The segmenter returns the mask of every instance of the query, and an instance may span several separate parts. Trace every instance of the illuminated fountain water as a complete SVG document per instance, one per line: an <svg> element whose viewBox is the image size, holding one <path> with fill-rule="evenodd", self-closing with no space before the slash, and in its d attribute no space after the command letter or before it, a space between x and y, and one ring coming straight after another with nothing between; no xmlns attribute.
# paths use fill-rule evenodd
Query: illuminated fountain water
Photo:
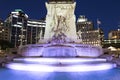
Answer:
<svg viewBox="0 0 120 80"><path fill-rule="evenodd" d="M80 44L76 44L77 40L76 30L75 25L75 18L74 11L76 3L74 2L68 3L64 3L64 6L63 3L54 3L48 2L50 3L46 3L46 8L47 6L48 13L46 17L46 27L44 40L44 44L38 44L26 45L20 48L19 49L18 53L24 57L12 59L14 60L8 64L6 64L6 67L17 70L35 71L48 72L72 72L89 71L104 70L114 68L116 65L113 63L107 62L106 59L96 58L101 55L103 54L102 49L103 48L90 45ZM80 58L84 56L85 57L90 57L88 58Z"/></svg>
<svg viewBox="0 0 120 80"><path fill-rule="evenodd" d="M105 70L113 68L117 66L113 63L107 62L106 59L98 58L95 57L99 56L101 53L100 49L102 48L94 47L92 45L93 50L89 47L92 47L87 45L86 45L89 50L90 48L89 52L85 49L84 51L85 44L84 47L81 47L82 45L79 44L79 46L76 44L53 44L44 44L40 46L36 45L31 45L31 47L25 46L21 49L22 54L21 55L25 57L20 58L16 58L10 63L6 65L8 68L17 70L32 71L50 72L75 72L92 71ZM79 57L82 55L83 57L83 55L88 57L90 58L83 58ZM79 51L83 48L83 50L81 52ZM94 58L92 58L93 56ZM78 47L80 48L77 48ZM29 49L26 49L27 48ZM85 54L82 54L83 53Z"/></svg>
<svg viewBox="0 0 120 80"><path fill-rule="evenodd" d="M116 66L116 65L112 63L108 63L107 64L106 59L92 58L17 58L13 60L15 61L7 65L8 68L17 70L32 71L50 72L78 72L93 71L104 70L111 69Z"/></svg>

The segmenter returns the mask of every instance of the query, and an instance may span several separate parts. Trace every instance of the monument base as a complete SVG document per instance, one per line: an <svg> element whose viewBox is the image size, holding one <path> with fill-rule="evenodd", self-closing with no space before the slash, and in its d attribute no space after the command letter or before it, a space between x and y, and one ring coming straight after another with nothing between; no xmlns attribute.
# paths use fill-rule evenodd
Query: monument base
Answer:
<svg viewBox="0 0 120 80"><path fill-rule="evenodd" d="M74 57L78 56L78 57L82 56L93 57L97 57L103 54L102 48L100 47L90 45L80 44L70 43L58 44L54 43L50 44L49 43L47 44L36 44L26 45L22 47L18 50L18 54L19 54L26 57L29 56L36 56L51 57L62 57L60 56L65 57Z"/></svg>

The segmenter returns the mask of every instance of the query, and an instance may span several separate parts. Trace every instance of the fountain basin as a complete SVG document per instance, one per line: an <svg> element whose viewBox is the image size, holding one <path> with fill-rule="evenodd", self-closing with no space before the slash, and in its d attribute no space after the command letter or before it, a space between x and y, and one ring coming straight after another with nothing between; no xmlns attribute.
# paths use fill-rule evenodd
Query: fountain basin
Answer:
<svg viewBox="0 0 120 80"><path fill-rule="evenodd" d="M73 43L75 44L37 44L27 45L20 48L19 47L18 53L21 55L26 57L27 56L36 56L51 57L67 57L65 56L69 57L84 56L93 57L97 57L103 54L102 48L97 46L89 45L81 44L77 44Z"/></svg>
<svg viewBox="0 0 120 80"><path fill-rule="evenodd" d="M16 58L13 60L14 61L8 64L6 64L6 67L12 69L17 70L32 71L47 72L78 72L93 71L105 70L114 68L115 66L116 68L116 64L108 62L106 62L106 59L98 58Z"/></svg>
<svg viewBox="0 0 120 80"><path fill-rule="evenodd" d="M93 46L89 45L77 44L70 43L72 44L41 44L27 45L20 48L19 49L18 53L24 57L20 58L16 58L11 62L7 64L6 65L7 68L18 70L31 71L49 72L78 72L93 71L104 70L111 69L117 66L116 65L116 64L109 62L106 61L106 59L98 58L96 58L102 54L102 48L100 47ZM81 56L88 56L85 58L81 58Z"/></svg>

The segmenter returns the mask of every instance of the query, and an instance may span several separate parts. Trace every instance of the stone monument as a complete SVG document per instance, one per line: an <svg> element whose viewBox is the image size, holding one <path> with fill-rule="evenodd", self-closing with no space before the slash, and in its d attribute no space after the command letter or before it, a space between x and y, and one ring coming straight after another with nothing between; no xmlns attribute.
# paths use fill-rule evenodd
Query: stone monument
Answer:
<svg viewBox="0 0 120 80"><path fill-rule="evenodd" d="M76 31L75 20L76 20L74 12L75 10L76 2L75 2L72 0L67 1L63 0L50 0L48 4L48 2L46 2L47 12L48 12L46 18L46 28L44 38L45 42L54 42L58 43L63 42L61 43L66 42L75 42L77 38Z"/></svg>

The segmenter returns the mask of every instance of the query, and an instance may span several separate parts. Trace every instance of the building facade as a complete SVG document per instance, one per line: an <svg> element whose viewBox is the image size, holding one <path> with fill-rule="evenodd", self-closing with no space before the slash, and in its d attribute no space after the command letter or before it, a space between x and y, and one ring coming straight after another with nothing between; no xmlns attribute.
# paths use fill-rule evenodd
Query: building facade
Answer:
<svg viewBox="0 0 120 80"><path fill-rule="evenodd" d="M104 40L104 44L120 44L120 39L117 40L117 39L112 40L108 39L109 40Z"/></svg>
<svg viewBox="0 0 120 80"><path fill-rule="evenodd" d="M46 23L45 20L35 20L29 19L27 14L25 14L22 10L18 9L16 9L16 10L10 13L8 17L5 21L5 27L6 25L8 29L9 27L10 33L9 32L10 36L9 42L10 41L13 45L14 43L14 47L18 47L23 45L32 44L38 43L38 42L44 38L44 35Z"/></svg>
<svg viewBox="0 0 120 80"><path fill-rule="evenodd" d="M108 33L108 39L113 39L111 40L116 39L120 39L120 29L116 30L113 30Z"/></svg>
<svg viewBox="0 0 120 80"><path fill-rule="evenodd" d="M10 41L10 29L8 27L0 26L0 40Z"/></svg>
<svg viewBox="0 0 120 80"><path fill-rule="evenodd" d="M81 43L86 44L88 44L96 46L102 46L104 38L103 33L103 31L101 30L90 30L92 31L81 32L81 36L82 40Z"/></svg>
<svg viewBox="0 0 120 80"><path fill-rule="evenodd" d="M14 47L18 47L18 46L27 44L26 40L27 42L27 35L26 31L27 25L27 21L28 17L27 14L25 14L22 10L18 9L16 9L16 10L10 13L8 17L5 21L5 26L8 27L9 27L10 31L10 41L13 45L14 43Z"/></svg>
<svg viewBox="0 0 120 80"><path fill-rule="evenodd" d="M9 41L10 39L10 29L9 28L4 26L4 23L1 19L0 21L0 40L2 40Z"/></svg>
<svg viewBox="0 0 120 80"><path fill-rule="evenodd" d="M113 30L108 33L108 39L104 40L104 47L106 48L111 46L116 48L120 48L120 29L116 30Z"/></svg>
<svg viewBox="0 0 120 80"><path fill-rule="evenodd" d="M40 41L44 39L44 35L46 24L45 20L35 20L29 19L27 22L27 44L35 44L40 42Z"/></svg>
<svg viewBox="0 0 120 80"><path fill-rule="evenodd" d="M78 19L76 24L77 38L82 41L83 41L85 35L86 36L87 35L87 31L89 31L93 30L93 25L92 21L88 21L88 20L85 16L81 15Z"/></svg>
<svg viewBox="0 0 120 80"><path fill-rule="evenodd" d="M92 21L88 21L88 19L84 16L80 16L78 19L76 26L77 28L76 32L77 30L78 39L81 40L82 45L83 44L88 44L98 46L102 46L102 42L104 38L104 36L103 32L99 27L96 31L93 26L93 22Z"/></svg>
<svg viewBox="0 0 120 80"><path fill-rule="evenodd" d="M80 15L77 21L76 28L77 33L79 31L83 32L93 30L93 22L92 21L88 21L88 20L85 16L81 15L81 17Z"/></svg>

